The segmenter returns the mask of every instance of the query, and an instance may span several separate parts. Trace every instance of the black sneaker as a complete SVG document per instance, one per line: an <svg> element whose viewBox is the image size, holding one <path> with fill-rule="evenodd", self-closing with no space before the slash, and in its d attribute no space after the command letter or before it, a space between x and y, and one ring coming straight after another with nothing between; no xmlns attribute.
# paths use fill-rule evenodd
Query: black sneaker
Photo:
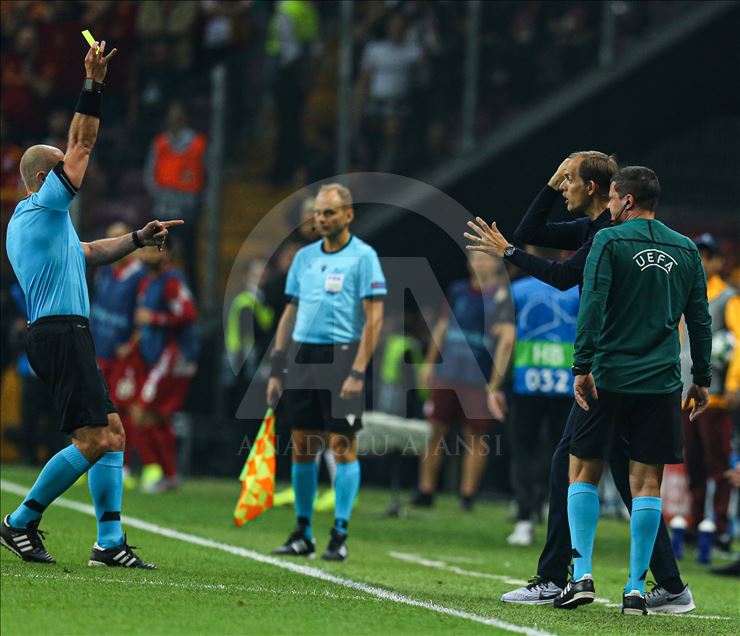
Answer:
<svg viewBox="0 0 740 636"><path fill-rule="evenodd" d="M429 493L424 493L417 491L414 496L410 501L409 504L415 507L423 507L430 508L434 506L434 495Z"/></svg>
<svg viewBox="0 0 740 636"><path fill-rule="evenodd" d="M595 591L594 584L591 574L586 574L579 581L569 580L565 588L560 595L554 599L553 604L554 608L567 609L574 609L579 606L589 604L593 602L595 598Z"/></svg>
<svg viewBox="0 0 740 636"><path fill-rule="evenodd" d="M19 528L15 528L9 525L9 516L7 514L0 525L0 543L9 550L25 561L41 563L55 563L54 558L46 551L42 539L45 538L43 532L38 529L39 521L29 522L27 528L23 529Z"/></svg>
<svg viewBox="0 0 740 636"><path fill-rule="evenodd" d="M346 534L339 533L336 529L332 529L330 536L330 540L326 550L322 555L322 560L333 561L343 561L347 559L348 555L348 550L346 542Z"/></svg>
<svg viewBox="0 0 740 636"><path fill-rule="evenodd" d="M623 595L622 614L627 615L647 615L648 613L646 598L637 590L632 590L631 592Z"/></svg>
<svg viewBox="0 0 740 636"><path fill-rule="evenodd" d="M285 544L273 551L273 555L286 556L304 556L311 557L315 556L315 540L306 538L304 531L298 527L289 537Z"/></svg>
<svg viewBox="0 0 740 636"><path fill-rule="evenodd" d="M154 564L145 562L141 559L133 552L134 546L129 546L124 535L124 541L121 545L107 549L101 547L96 543L94 544L88 564L90 566L101 566L116 567L137 568L151 570L157 569Z"/></svg>

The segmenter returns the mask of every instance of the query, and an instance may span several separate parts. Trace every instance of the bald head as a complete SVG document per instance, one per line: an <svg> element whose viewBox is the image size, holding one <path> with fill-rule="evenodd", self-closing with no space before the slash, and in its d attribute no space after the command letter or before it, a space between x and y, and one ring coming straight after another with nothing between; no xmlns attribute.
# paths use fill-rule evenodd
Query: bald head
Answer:
<svg viewBox="0 0 740 636"><path fill-rule="evenodd" d="M34 145L26 150L21 159L20 166L20 173L26 189L30 193L37 192L48 174L55 165L65 157L62 151L52 146L44 145Z"/></svg>

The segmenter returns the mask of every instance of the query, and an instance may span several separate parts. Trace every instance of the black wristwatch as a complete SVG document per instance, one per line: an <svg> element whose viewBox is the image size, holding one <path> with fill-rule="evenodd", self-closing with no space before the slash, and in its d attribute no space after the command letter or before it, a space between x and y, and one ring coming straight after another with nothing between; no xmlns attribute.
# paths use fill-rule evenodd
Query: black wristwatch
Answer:
<svg viewBox="0 0 740 636"><path fill-rule="evenodd" d="M583 375L587 375L592 371L589 367L574 365L572 367L572 375L575 376Z"/></svg>
<svg viewBox="0 0 740 636"><path fill-rule="evenodd" d="M82 90L84 91L101 94L105 84L101 82L97 82L90 78L86 78L83 82L83 86Z"/></svg>
<svg viewBox="0 0 740 636"><path fill-rule="evenodd" d="M505 257L509 257L513 255L516 249L517 248L513 245L508 245L503 251L503 256Z"/></svg>
<svg viewBox="0 0 740 636"><path fill-rule="evenodd" d="M363 380L365 379L365 375L363 372L355 370L356 369L351 369L349 373L349 376L355 379L359 380Z"/></svg>

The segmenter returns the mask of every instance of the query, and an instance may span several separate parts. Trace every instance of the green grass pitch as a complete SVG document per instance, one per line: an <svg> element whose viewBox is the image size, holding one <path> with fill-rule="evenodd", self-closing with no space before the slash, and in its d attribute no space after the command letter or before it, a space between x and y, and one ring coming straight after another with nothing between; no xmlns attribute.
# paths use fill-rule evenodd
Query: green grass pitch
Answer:
<svg viewBox="0 0 740 636"><path fill-rule="evenodd" d="M570 612L544 607L509 606L498 601L499 595L515 586L505 579L527 579L535 570L539 547L512 548L504 540L511 528L504 506L483 503L471 514L460 512L454 499L442 497L434 511L412 511L406 519L387 519L381 515L389 501L388 492L363 489L350 528L350 559L344 563L327 563L317 559L288 562L308 567L313 576L243 555L263 556L284 541L294 522L290 508L273 509L245 527L235 528L230 516L240 487L236 480L189 480L179 492L156 496L127 492L124 499L124 514L160 527L217 542L220 547L197 545L128 525L128 538L144 559L157 563L159 570L152 572L87 567L87 560L95 535L95 519L79 511L53 505L47 512L41 527L48 532L46 546L58 561L55 565L26 564L4 549L1 558L0 630L4 635L53 633L58 634L466 634L546 633L559 634L740 634L740 583L709 575L690 550L681 564L684 580L690 583L698 606L694 616L622 617L618 608L596 603ZM627 573L629 525L603 519L599 524L594 561L597 596L618 603ZM37 473L19 467L2 466L2 480L29 487ZM324 550L332 514L317 514L314 522L318 551ZM3 488L0 506L3 515L15 508L21 498ZM64 495L65 500L91 504L86 487L76 486ZM537 540L544 539L544 527L537 528ZM224 550L222 546L236 547L237 555Z"/></svg>

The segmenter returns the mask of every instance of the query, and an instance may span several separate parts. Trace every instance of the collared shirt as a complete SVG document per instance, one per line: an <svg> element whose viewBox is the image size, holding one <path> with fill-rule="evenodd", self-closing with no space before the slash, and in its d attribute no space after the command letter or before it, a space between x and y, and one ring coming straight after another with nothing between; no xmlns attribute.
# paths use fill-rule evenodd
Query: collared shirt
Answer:
<svg viewBox="0 0 740 636"><path fill-rule="evenodd" d="M297 252L289 270L285 290L288 301L298 303L296 322L292 336L294 341L302 343L323 344L350 343L360 340L365 321L362 302L366 299L385 296L387 292L385 279L377 254L374 249L356 237L352 235L347 244L336 252L325 252L322 240L312 243Z"/></svg>
<svg viewBox="0 0 740 636"><path fill-rule="evenodd" d="M19 202L8 225L6 243L8 257L26 298L28 319L31 324L43 316L70 315L89 316L90 306L85 274L86 264L83 249L68 212L69 206L77 191L63 170L63 162L59 162L47 176L39 191L32 194Z"/></svg>

